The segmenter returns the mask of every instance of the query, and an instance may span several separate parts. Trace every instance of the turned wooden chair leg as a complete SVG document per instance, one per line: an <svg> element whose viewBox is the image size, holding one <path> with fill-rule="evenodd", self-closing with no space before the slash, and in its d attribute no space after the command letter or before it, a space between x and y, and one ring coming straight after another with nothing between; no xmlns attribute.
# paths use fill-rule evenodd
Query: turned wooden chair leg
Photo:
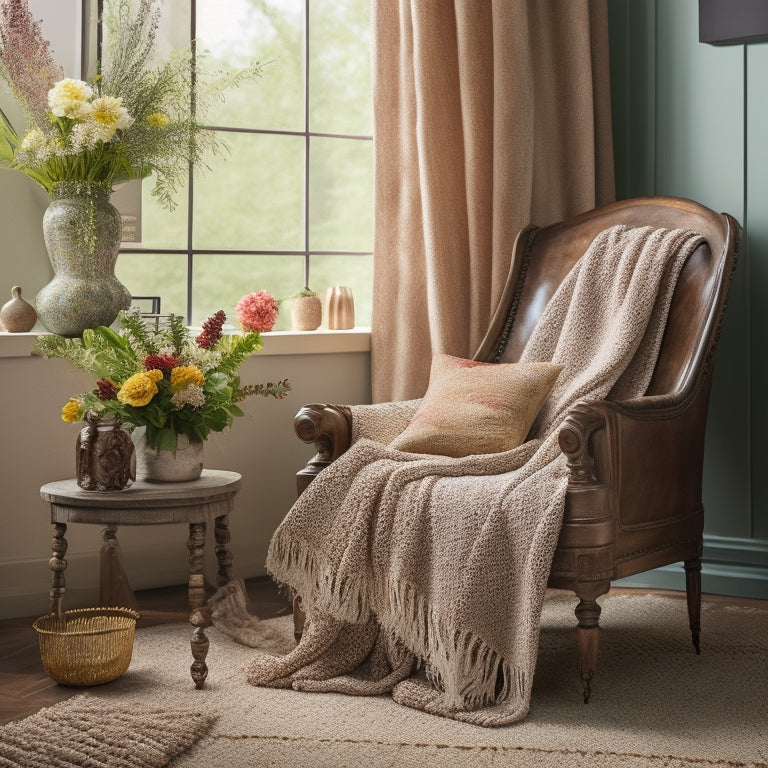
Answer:
<svg viewBox="0 0 768 768"><path fill-rule="evenodd" d="M701 611L701 558L695 558L684 562L686 574L686 592L689 623L693 644L698 655L700 652L700 633L701 627L700 623Z"/></svg>
<svg viewBox="0 0 768 768"><path fill-rule="evenodd" d="M596 671L599 640L599 620L601 608L597 601L597 597L607 592L610 586L610 582L597 582L588 584L578 585L575 590L580 601L575 610L575 614L578 620L576 635L579 674L581 678L584 702L588 703L591 693L591 680Z"/></svg>

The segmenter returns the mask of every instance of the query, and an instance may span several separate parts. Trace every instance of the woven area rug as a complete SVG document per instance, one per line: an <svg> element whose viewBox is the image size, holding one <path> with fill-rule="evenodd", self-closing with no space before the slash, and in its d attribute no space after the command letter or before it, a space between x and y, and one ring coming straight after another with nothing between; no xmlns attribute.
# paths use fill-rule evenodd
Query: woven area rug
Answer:
<svg viewBox="0 0 768 768"><path fill-rule="evenodd" d="M90 695L118 706L156 707L217 715L217 722L194 746L174 761L173 766L201 767L290 766L294 768L328 768L406 766L483 768L487 766L618 768L742 768L768 768L768 607L730 607L724 599L704 601L702 617L702 654L697 656L691 644L684 596L615 595L603 599L599 661L590 704L584 705L575 668L574 596L553 592L545 602L541 643L530 714L523 722L500 728L480 728L398 706L388 697L359 697L257 688L246 684L243 669L255 652L210 629L209 676L204 690L194 690L190 676L189 626L181 623L138 630L131 667L119 681L92 690ZM289 616L265 622L265 651L292 646L292 625Z"/></svg>
<svg viewBox="0 0 768 768"><path fill-rule="evenodd" d="M179 756L211 728L216 718L209 714L154 707L145 703L126 705L111 700L97 699L87 695L79 695L42 710L23 720L0 727L0 765L4 768L52 768L56 766L106 766L117 768L161 768L170 764L172 759Z"/></svg>

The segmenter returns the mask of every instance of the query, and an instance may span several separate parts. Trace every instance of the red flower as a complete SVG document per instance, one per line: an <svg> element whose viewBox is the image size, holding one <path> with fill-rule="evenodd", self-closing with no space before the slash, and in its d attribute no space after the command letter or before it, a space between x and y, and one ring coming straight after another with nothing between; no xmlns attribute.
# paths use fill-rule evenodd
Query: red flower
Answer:
<svg viewBox="0 0 768 768"><path fill-rule="evenodd" d="M209 349L221 338L223 325L226 319L226 315L223 310L219 310L202 324L202 332L196 339L198 346L202 348Z"/></svg>
<svg viewBox="0 0 768 768"><path fill-rule="evenodd" d="M117 389L113 383L107 380L99 379L97 382L97 389L96 393L99 399L104 401L117 399Z"/></svg>
<svg viewBox="0 0 768 768"><path fill-rule="evenodd" d="M145 370L154 370L169 371L178 365L181 361L177 358L171 355L165 355L149 354L144 361Z"/></svg>

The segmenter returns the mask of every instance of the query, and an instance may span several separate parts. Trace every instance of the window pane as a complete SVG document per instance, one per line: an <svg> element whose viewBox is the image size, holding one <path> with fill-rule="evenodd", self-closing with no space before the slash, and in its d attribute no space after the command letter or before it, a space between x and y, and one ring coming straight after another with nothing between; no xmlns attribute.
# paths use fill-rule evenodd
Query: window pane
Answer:
<svg viewBox="0 0 768 768"><path fill-rule="evenodd" d="M186 184L173 196L177 207L173 211L163 208L151 194L154 186L154 176L142 180L141 211L142 241L138 244L143 248L150 249L187 249L188 188Z"/></svg>
<svg viewBox="0 0 768 768"><path fill-rule="evenodd" d="M210 169L195 175L195 189L193 245L197 249L304 250L303 214L304 159L304 138L292 136L226 133L223 137L231 150L211 160Z"/></svg>
<svg viewBox="0 0 768 768"><path fill-rule="evenodd" d="M161 0L160 4L161 10L160 22L157 35L157 51L167 52L171 50L184 49L188 50L190 42L191 20L191 5L189 0Z"/></svg>
<svg viewBox="0 0 768 768"><path fill-rule="evenodd" d="M259 60L266 65L264 78L237 87L209 105L205 122L229 129L218 134L229 150L207 158L208 168L195 168L193 211L188 211L188 188L180 189L175 197L178 206L172 213L160 207L151 195L153 178L142 184L142 239L139 247L154 252L150 255L133 252L130 243L125 246L116 271L135 296L161 295L162 312L183 313L195 325L220 308L235 326L234 306L243 294L265 289L281 300L290 298L304 286L305 251L309 251L310 286L323 297L330 285L350 285L355 296L357 325L370 323L372 257L341 255L341 251L371 252L373 236L373 151L372 140L311 136L310 154L306 154L305 63L309 65L310 129L316 133L371 136L370 0L195 0L160 0L163 10L158 36L163 51L186 46L191 29L191 8L196 7L196 34L203 72L230 71ZM188 274L188 255L155 254L156 249L186 250L191 223L192 271ZM199 253L206 250L270 251L271 256ZM289 304L285 305L276 328L290 329ZM192 290L192 307L187 307L187 291ZM315 256L319 250L339 255ZM309 62L305 62L305 41L309 49Z"/></svg>
<svg viewBox="0 0 768 768"><path fill-rule="evenodd" d="M314 132L359 135L372 135L372 125L370 31L370 0L311 0L309 14L310 130Z"/></svg>
<svg viewBox="0 0 768 768"><path fill-rule="evenodd" d="M316 138L311 139L310 152L310 231L309 242L310 250L343 251L372 251L373 225L373 146L371 141L363 140Z"/></svg>
<svg viewBox="0 0 768 768"><path fill-rule="evenodd" d="M352 290L355 308L355 326L370 326L372 295L372 257L343 255L331 256L321 256L313 255L311 259L310 276L310 285L325 302L327 287L342 285L349 286ZM324 308L323 326L327 328L327 314Z"/></svg>
<svg viewBox="0 0 768 768"><path fill-rule="evenodd" d="M265 289L279 301L292 297L303 287L304 273L304 256L207 255L201 254L195 256L193 271L193 302L192 323L198 325L208 316L222 308L227 315L227 322L238 326L234 307L243 295ZM289 306L281 304L275 330L286 330L291 328Z"/></svg>
<svg viewBox="0 0 768 768"><path fill-rule="evenodd" d="M299 131L304 130L304 87L303 0L197 0L197 29L198 51L208 51L206 68L234 71L257 61L265 65L264 78L244 82L226 93L224 102L212 104L207 115L207 124L234 127L247 127Z"/></svg>
<svg viewBox="0 0 768 768"><path fill-rule="evenodd" d="M142 254L125 251L118 256L115 272L117 277L129 290L133 296L161 296L161 313L186 316L187 258L184 254Z"/></svg>

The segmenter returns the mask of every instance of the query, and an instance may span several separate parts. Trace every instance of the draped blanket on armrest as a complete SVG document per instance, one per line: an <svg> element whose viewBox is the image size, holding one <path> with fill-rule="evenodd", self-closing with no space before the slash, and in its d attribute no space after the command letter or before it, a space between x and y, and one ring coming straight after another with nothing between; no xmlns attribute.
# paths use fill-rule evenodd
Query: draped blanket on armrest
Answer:
<svg viewBox="0 0 768 768"><path fill-rule="evenodd" d="M562 520L567 484L566 466L557 441L558 429L569 408L580 399L629 399L644 394L655 365L675 284L682 265L703 238L690 231L616 227L602 232L559 287L536 326L520 361L549 361L565 366L541 411L527 442L510 452L454 458L398 452L381 443L362 436L306 489L275 532L266 563L273 578L299 592L309 622L297 648L285 657L259 656L249 664L248 679L256 685L363 694L390 693L401 704L480 725L500 725L522 719L528 711L538 642L541 607ZM358 436L369 434L364 421L373 417L370 409L353 409Z"/></svg>

